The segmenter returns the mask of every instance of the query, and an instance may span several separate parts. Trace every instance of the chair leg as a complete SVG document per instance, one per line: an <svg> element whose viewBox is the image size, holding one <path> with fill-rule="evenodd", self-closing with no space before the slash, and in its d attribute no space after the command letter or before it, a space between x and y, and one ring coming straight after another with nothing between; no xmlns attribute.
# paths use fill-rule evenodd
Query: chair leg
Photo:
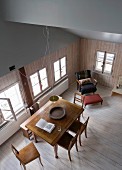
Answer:
<svg viewBox="0 0 122 170"><path fill-rule="evenodd" d="M79 123L80 122L80 118L81 114L77 119L78 119Z"/></svg>
<svg viewBox="0 0 122 170"><path fill-rule="evenodd" d="M54 147L55 158L58 158L58 146L57 143Z"/></svg>
<svg viewBox="0 0 122 170"><path fill-rule="evenodd" d="M83 111L82 113L82 117L84 118Z"/></svg>
<svg viewBox="0 0 122 170"><path fill-rule="evenodd" d="M41 157L39 155L39 160L42 166L43 166L42 162L41 161Z"/></svg>
<svg viewBox="0 0 122 170"><path fill-rule="evenodd" d="M80 146L82 146L81 141L81 135L79 135L79 142Z"/></svg>
<svg viewBox="0 0 122 170"><path fill-rule="evenodd" d="M68 150L68 155L71 162L72 160L71 159L70 150Z"/></svg>
<svg viewBox="0 0 122 170"><path fill-rule="evenodd" d="M75 96L73 102L75 105Z"/></svg>
<svg viewBox="0 0 122 170"><path fill-rule="evenodd" d="M85 129L85 136L87 139L87 126Z"/></svg>
<svg viewBox="0 0 122 170"><path fill-rule="evenodd" d="M77 91L79 89L79 85L77 81Z"/></svg>
<svg viewBox="0 0 122 170"><path fill-rule="evenodd" d="M77 153L78 151L77 140L75 144L76 147Z"/></svg>
<svg viewBox="0 0 122 170"><path fill-rule="evenodd" d="M24 168L24 170L26 170L26 166L23 164L22 164Z"/></svg>

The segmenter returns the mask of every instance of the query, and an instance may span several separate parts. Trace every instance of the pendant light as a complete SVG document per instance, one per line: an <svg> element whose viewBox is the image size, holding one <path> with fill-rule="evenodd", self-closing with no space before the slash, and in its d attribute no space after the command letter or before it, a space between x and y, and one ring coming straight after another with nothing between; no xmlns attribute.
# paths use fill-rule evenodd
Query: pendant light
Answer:
<svg viewBox="0 0 122 170"><path fill-rule="evenodd" d="M48 51L49 52L48 54L50 58L50 48L49 48L49 28L46 26L46 36L45 37L46 37L46 52ZM59 100L59 96L56 95L53 95L49 99L52 102L55 102ZM52 87L52 92L53 92L53 87ZM51 68L51 65L50 65L50 68ZM51 74L51 77L52 77L52 74ZM51 73L52 73L52 72ZM52 78L53 79L53 78Z"/></svg>

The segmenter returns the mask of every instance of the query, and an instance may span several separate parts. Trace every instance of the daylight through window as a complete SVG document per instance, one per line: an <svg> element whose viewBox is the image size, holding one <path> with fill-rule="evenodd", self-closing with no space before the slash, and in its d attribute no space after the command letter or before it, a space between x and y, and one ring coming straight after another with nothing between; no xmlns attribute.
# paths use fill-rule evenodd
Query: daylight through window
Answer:
<svg viewBox="0 0 122 170"><path fill-rule="evenodd" d="M59 80L61 78L66 75L66 57L64 57L60 59L55 62L54 63L54 70L55 82Z"/></svg>
<svg viewBox="0 0 122 170"><path fill-rule="evenodd" d="M30 76L31 83L33 92L33 95L36 96L46 89L48 86L48 81L46 68L44 68L42 69Z"/></svg>
<svg viewBox="0 0 122 170"><path fill-rule="evenodd" d="M101 72L102 73L106 73L111 74L112 72L113 65L115 54L106 52L105 50L105 52L97 51L96 60L96 65L95 70Z"/></svg>
<svg viewBox="0 0 122 170"><path fill-rule="evenodd" d="M24 104L22 98L19 87L19 86L18 82L16 85L14 85L6 90L5 90L1 93L0 94L0 107L2 114L4 118L5 119L9 119L13 118L16 119L16 114L24 108Z"/></svg>

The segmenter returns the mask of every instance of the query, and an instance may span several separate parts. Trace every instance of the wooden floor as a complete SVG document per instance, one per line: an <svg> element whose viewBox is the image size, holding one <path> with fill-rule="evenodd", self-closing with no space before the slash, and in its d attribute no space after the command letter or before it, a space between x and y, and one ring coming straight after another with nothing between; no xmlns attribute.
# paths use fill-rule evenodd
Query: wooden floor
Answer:
<svg viewBox="0 0 122 170"><path fill-rule="evenodd" d="M101 103L86 106L84 113L84 118L81 118L83 122L89 115L90 117L88 128L88 138L85 138L84 133L82 136L82 147L78 146L79 152L76 151L74 146L71 151L72 162L70 162L68 158L67 151L59 147L59 160L54 157L53 147L52 147L41 139L39 143L35 144L41 155L44 167L41 166L38 159L34 161L27 165L27 170L42 170L40 169L49 170L122 170L122 112L122 96L111 96L111 89L106 88L99 85L97 92L103 97L103 105L99 104ZM12 152L10 146L11 143L15 145L19 149L27 145L30 141L22 135L21 131L19 131L14 135L0 147L0 170L23 170L19 163L19 162L15 157ZM76 92L76 84L73 84L62 96L63 98L68 100L72 102L73 100L73 93Z"/></svg>

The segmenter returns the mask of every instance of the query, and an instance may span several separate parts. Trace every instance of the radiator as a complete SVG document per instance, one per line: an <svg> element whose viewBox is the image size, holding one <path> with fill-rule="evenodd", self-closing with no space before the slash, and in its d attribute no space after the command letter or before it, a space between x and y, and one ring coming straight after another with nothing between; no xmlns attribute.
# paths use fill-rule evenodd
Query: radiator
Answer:
<svg viewBox="0 0 122 170"><path fill-rule="evenodd" d="M49 101L49 98L53 95L60 95L67 90L69 86L68 79L69 78L66 79L56 86L42 97L36 102L40 105L38 106L41 107L48 101Z"/></svg>

